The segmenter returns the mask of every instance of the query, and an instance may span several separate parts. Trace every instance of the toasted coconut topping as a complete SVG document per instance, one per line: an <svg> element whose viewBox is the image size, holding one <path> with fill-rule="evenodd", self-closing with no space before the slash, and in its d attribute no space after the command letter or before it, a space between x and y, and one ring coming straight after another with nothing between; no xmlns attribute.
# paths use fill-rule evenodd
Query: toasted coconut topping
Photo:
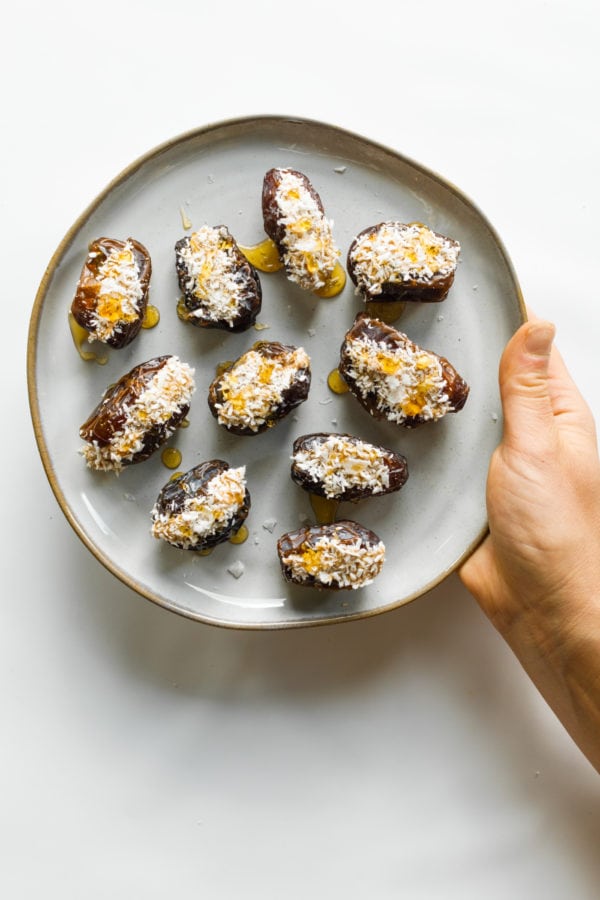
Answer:
<svg viewBox="0 0 600 900"><path fill-rule="evenodd" d="M237 468L229 468L219 473L209 480L201 492L187 497L182 510L174 515L169 515L159 512L156 504L152 511L152 535L178 545L185 549L195 546L205 539L223 531L238 512L244 501L246 492L245 466Z"/></svg>
<svg viewBox="0 0 600 900"><path fill-rule="evenodd" d="M389 488L389 469L385 461L385 456L379 448L362 441L350 441L343 436L331 435L325 441L313 440L307 449L299 450L292 458L297 469L313 481L320 482L323 486L327 497L334 498L355 487L367 488L375 494Z"/></svg>
<svg viewBox="0 0 600 900"><path fill-rule="evenodd" d="M350 259L357 282L357 292L364 290L373 295L381 293L384 284L396 284L408 281L429 281L437 276L449 275L455 271L460 250L459 243L436 233L420 223L407 225L396 221L389 221L359 237L351 250Z"/></svg>
<svg viewBox="0 0 600 900"><path fill-rule="evenodd" d="M185 290L201 302L201 306L195 310L188 310L188 316L226 322L231 326L239 314L239 306L244 288L244 283L238 272L239 266L236 253L234 240L225 226L216 227L204 226L191 235L188 242L178 251L181 260L186 268L188 278L184 285Z"/></svg>
<svg viewBox="0 0 600 900"><path fill-rule="evenodd" d="M333 221L326 219L304 181L288 169L278 169L279 180L276 192L277 203L280 214L278 222L285 227L283 260L288 277L304 289L312 291L322 288L333 271L340 253L335 244L332 233Z"/></svg>
<svg viewBox="0 0 600 900"><path fill-rule="evenodd" d="M282 557L283 564L288 567L293 578L302 582L308 575L324 586L336 585L341 588L358 589L370 584L381 570L385 557L385 546L382 540L372 546L365 546L358 538L348 543L336 537L334 532L333 536L323 536L315 542L305 541L297 551Z"/></svg>
<svg viewBox="0 0 600 900"><path fill-rule="evenodd" d="M119 326L133 321L140 315L140 304L144 296L144 292L133 246L130 241L126 241L122 248L113 248L99 267L96 278L99 288L94 311L94 326L89 335L89 340L107 341Z"/></svg>
<svg viewBox="0 0 600 900"><path fill-rule="evenodd" d="M364 396L373 392L377 397L377 407L391 421L400 423L409 418L420 417L425 420L439 419L452 409L440 360L435 354L420 349L401 334L404 341L397 348L363 337L348 341L344 353L349 362L348 373L356 382L356 388Z"/></svg>
<svg viewBox="0 0 600 900"><path fill-rule="evenodd" d="M215 404L218 422L224 426L244 427L256 431L263 425L282 402L284 393L297 381L304 381L308 376L303 370L309 368L310 360L303 348L296 348L284 355L273 357L265 357L253 349L245 353L236 364L224 372L219 382L224 401Z"/></svg>
<svg viewBox="0 0 600 900"><path fill-rule="evenodd" d="M122 428L113 435L110 443L101 445L96 441L86 444L81 451L88 465L93 469L119 471L125 461L130 460L143 448L144 437L152 427L165 425L190 402L195 387L193 375L195 371L175 356L171 356L153 377L146 388L134 402L126 408L126 417ZM172 428L166 431L167 436L176 429Z"/></svg>

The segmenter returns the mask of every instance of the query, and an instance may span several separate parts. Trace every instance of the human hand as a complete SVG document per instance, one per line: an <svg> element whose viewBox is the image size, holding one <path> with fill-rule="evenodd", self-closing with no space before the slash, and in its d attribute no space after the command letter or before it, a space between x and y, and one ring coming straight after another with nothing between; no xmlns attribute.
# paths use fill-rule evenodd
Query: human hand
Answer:
<svg viewBox="0 0 600 900"><path fill-rule="evenodd" d="M508 642L553 709L600 771L600 469L593 417L553 344L554 326L536 318L524 324L508 343L500 363L500 388L505 421L503 438L489 465L487 500L490 534L459 571L463 582Z"/></svg>

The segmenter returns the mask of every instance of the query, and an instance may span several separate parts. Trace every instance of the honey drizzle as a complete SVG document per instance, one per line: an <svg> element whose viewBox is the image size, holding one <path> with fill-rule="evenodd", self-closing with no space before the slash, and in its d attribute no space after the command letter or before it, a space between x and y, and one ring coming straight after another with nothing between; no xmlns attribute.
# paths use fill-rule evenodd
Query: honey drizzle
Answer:
<svg viewBox="0 0 600 900"><path fill-rule="evenodd" d="M236 532L232 534L228 541L232 544L239 544L244 543L247 539L249 535L248 529L245 525L241 525L241 526Z"/></svg>
<svg viewBox="0 0 600 900"><path fill-rule="evenodd" d="M161 461L168 469L176 469L180 464L182 460L182 454L177 448L169 447L163 450L161 454Z"/></svg>
<svg viewBox="0 0 600 900"><path fill-rule="evenodd" d="M336 517L339 504L339 501L327 498L314 494L310 494L310 503L316 519L317 524L322 525L327 524L331 524L336 521Z"/></svg>
<svg viewBox="0 0 600 900"><path fill-rule="evenodd" d="M105 365L108 360L108 356L101 356L92 350L84 350L83 346L88 340L89 334L84 328L77 323L70 311L68 317L70 329L74 344L81 358L85 361L94 361L99 365Z"/></svg>
<svg viewBox="0 0 600 900"><path fill-rule="evenodd" d="M254 245L246 246L238 244L239 249L248 261L252 265L259 271L269 273L277 271L284 267L275 244L270 238L267 238L259 243Z"/></svg>
<svg viewBox="0 0 600 900"><path fill-rule="evenodd" d="M274 242L269 237L259 243L249 246L237 244L244 257L258 270L267 273L272 273L278 271L284 266ZM337 295L343 290L346 280L346 274L340 263L337 261L334 269L324 286L312 293L322 298L331 298Z"/></svg>
<svg viewBox="0 0 600 900"><path fill-rule="evenodd" d="M185 304L185 298L182 296L180 296L177 305L176 309L178 317L181 321L186 322L190 321L191 317L188 309Z"/></svg>
<svg viewBox="0 0 600 900"><path fill-rule="evenodd" d="M368 315L378 319L387 324L392 324L398 320L404 312L406 305L406 301L398 300L391 300L389 301L367 301L365 305L365 310Z"/></svg>
<svg viewBox="0 0 600 900"><path fill-rule="evenodd" d="M233 365L234 360L225 360L216 364L215 369L215 373L218 378L220 376Z"/></svg>
<svg viewBox="0 0 600 900"><path fill-rule="evenodd" d="M141 327L144 329L150 329L155 327L160 320L160 313L157 307L152 305L148 305L145 311Z"/></svg>
<svg viewBox="0 0 600 900"><path fill-rule="evenodd" d="M348 392L349 388L338 368L334 368L329 374L327 378L327 384L331 391L336 394L343 394Z"/></svg>
<svg viewBox="0 0 600 900"><path fill-rule="evenodd" d="M326 299L332 298L338 295L344 288L346 281L346 273L338 260L332 273L327 280L324 286L312 292L317 296Z"/></svg>

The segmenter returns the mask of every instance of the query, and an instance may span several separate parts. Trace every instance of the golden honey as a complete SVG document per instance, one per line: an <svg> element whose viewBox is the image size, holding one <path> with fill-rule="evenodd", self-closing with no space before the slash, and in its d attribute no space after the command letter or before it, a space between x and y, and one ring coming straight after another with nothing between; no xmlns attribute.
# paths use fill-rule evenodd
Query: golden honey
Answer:
<svg viewBox="0 0 600 900"><path fill-rule="evenodd" d="M247 539L249 535L248 529L244 524L229 538L229 542L233 544L239 544L244 543Z"/></svg>
<svg viewBox="0 0 600 900"><path fill-rule="evenodd" d="M144 329L150 329L155 327L160 320L160 313L157 307L152 305L148 305L145 311L141 327Z"/></svg>
<svg viewBox="0 0 600 900"><path fill-rule="evenodd" d="M315 494L310 494L310 500L311 506L313 510L317 524L322 525L327 524L331 524L336 521L336 517L339 504L339 501L323 497Z"/></svg>
<svg viewBox="0 0 600 900"><path fill-rule="evenodd" d="M85 361L94 361L100 365L105 365L108 360L108 355L103 356L98 355L94 350L84 350L84 344L87 343L89 334L84 328L77 323L73 315L69 312L68 316L70 329L74 344L81 358Z"/></svg>
<svg viewBox="0 0 600 900"><path fill-rule="evenodd" d="M328 386L333 393L340 394L348 393L349 388L346 382L342 376L338 368L334 368L329 374L327 378L327 382Z"/></svg>
<svg viewBox="0 0 600 900"><path fill-rule="evenodd" d="M391 300L389 301L367 301L365 305L365 310L368 315L378 319L387 324L392 324L398 320L402 315L406 306L406 301L398 300Z"/></svg>
<svg viewBox="0 0 600 900"><path fill-rule="evenodd" d="M276 246L270 238L268 238L257 244L249 246L245 246L238 244L239 249L248 261L252 265L259 271L268 273L275 272L281 269L283 265Z"/></svg>
<svg viewBox="0 0 600 900"><path fill-rule="evenodd" d="M346 273L338 260L331 275L327 280L324 286L312 292L318 297L328 299L338 295L344 288L346 281Z"/></svg>
<svg viewBox="0 0 600 900"><path fill-rule="evenodd" d="M182 460L182 453L176 448L169 447L164 449L161 454L161 461L168 469L176 469L180 464Z"/></svg>

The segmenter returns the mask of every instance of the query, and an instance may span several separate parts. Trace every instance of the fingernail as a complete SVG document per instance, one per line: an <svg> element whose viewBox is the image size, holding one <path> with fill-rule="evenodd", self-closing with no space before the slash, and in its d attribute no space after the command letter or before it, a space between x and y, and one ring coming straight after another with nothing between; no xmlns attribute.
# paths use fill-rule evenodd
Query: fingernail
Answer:
<svg viewBox="0 0 600 900"><path fill-rule="evenodd" d="M548 356L550 353L556 330L552 323L545 321L538 321L536 322L531 322L525 339L525 348L530 354L540 356Z"/></svg>

